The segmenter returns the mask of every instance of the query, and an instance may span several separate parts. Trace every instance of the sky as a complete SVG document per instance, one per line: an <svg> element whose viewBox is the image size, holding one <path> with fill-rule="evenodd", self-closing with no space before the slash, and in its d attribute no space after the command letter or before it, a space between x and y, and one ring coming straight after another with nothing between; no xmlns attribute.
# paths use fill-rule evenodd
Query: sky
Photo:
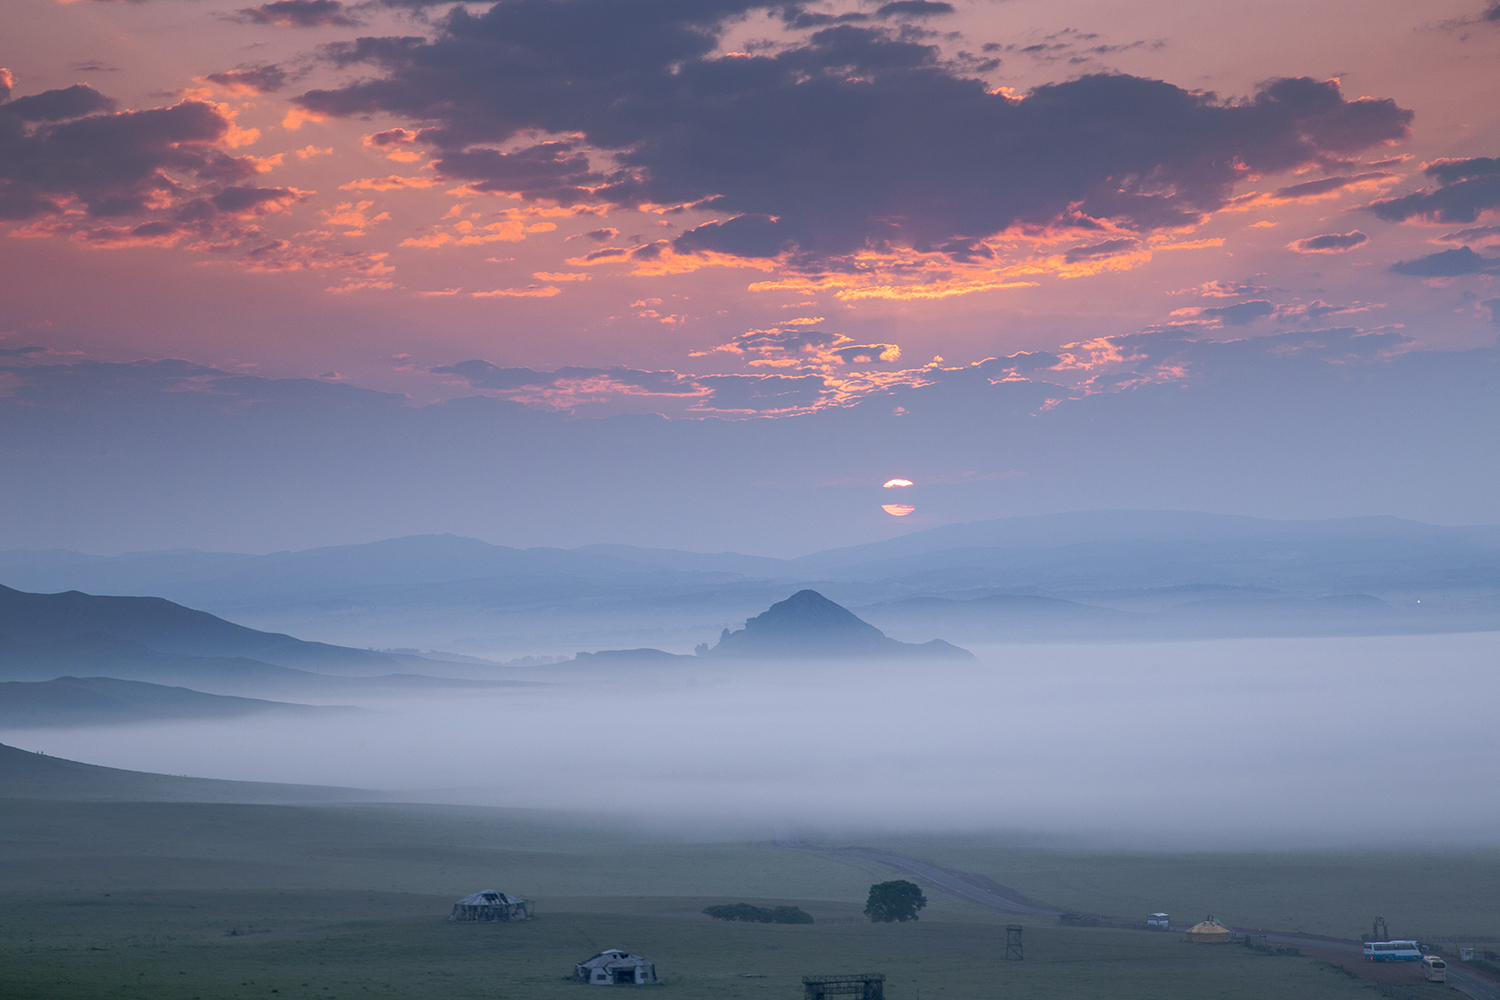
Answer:
<svg viewBox="0 0 1500 1000"><path fill-rule="evenodd" d="M747 0L510 0L452 6L413 0L139 0L8 0L0 60L0 367L1 545L110 551L187 546L263 551L447 530L509 544L625 542L791 555L956 520L1093 507L1191 508L1284 517L1392 514L1445 523L1498 522L1494 433L1500 319L1500 7L1492 0L1229 4L907 0L763 5Z"/></svg>

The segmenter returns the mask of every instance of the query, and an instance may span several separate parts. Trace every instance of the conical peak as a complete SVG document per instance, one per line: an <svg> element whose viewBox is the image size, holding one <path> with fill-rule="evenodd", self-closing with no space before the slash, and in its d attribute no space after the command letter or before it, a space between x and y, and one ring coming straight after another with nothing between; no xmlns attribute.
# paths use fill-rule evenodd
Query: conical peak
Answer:
<svg viewBox="0 0 1500 1000"><path fill-rule="evenodd" d="M804 589L783 601L775 603L765 612L746 622L746 629L753 632L773 629L779 631L787 628L848 631L853 631L882 636L879 630L865 622L843 607L811 589Z"/></svg>
<svg viewBox="0 0 1500 1000"><path fill-rule="evenodd" d="M918 656L937 658L971 657L967 652L937 641L919 646L896 641L843 607L813 590L805 589L773 605L765 612L746 621L745 629L730 633L727 629L710 655L771 659Z"/></svg>

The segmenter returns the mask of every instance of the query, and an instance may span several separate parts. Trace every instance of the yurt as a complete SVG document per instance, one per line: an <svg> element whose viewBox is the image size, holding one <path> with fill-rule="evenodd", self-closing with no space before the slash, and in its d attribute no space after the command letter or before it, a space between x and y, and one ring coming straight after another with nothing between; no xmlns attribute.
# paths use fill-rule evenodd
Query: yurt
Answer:
<svg viewBox="0 0 1500 1000"><path fill-rule="evenodd" d="M610 949L597 954L575 966L575 979L593 985L644 985L658 982L653 962L617 949Z"/></svg>
<svg viewBox="0 0 1500 1000"><path fill-rule="evenodd" d="M454 904L449 921L471 922L475 921L492 922L505 922L526 920L532 917L532 901L510 896L496 890L483 890L465 897Z"/></svg>
<svg viewBox="0 0 1500 1000"><path fill-rule="evenodd" d="M1203 943L1228 943L1231 939L1231 931L1217 921L1210 915L1205 920L1191 927L1186 933L1186 940L1190 942Z"/></svg>

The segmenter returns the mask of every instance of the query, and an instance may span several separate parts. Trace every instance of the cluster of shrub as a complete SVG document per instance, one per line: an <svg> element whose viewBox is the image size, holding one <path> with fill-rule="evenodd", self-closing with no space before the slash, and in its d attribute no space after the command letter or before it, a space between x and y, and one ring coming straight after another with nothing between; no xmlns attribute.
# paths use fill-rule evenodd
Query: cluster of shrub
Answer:
<svg viewBox="0 0 1500 1000"><path fill-rule="evenodd" d="M733 903L706 907L702 912L716 920L792 924L813 924L814 918L797 906L778 906L771 908L761 907L745 903Z"/></svg>
<svg viewBox="0 0 1500 1000"><path fill-rule="evenodd" d="M1298 948L1287 946L1279 946L1271 945L1263 940L1257 941L1252 935L1247 935L1241 938L1241 943L1247 948L1255 952L1267 955L1300 957L1302 953Z"/></svg>

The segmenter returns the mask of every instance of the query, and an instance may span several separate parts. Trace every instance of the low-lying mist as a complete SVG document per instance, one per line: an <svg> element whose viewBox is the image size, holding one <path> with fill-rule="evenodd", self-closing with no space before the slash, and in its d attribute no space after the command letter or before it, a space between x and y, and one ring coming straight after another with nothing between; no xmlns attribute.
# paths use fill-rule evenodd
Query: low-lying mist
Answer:
<svg viewBox="0 0 1500 1000"><path fill-rule="evenodd" d="M356 699L368 712L307 722L269 717L162 725L7 731L0 741L108 766L199 776L404 790L414 800L618 813L681 834L761 837L796 829L828 832L1001 830L1062 835L1101 845L1221 848L1500 843L1500 801L1488 789L1499 747L1500 632L1428 636L978 647L977 662L762 664L685 660L649 667L621 664L589 671L570 664L545 669L546 686Z"/></svg>

